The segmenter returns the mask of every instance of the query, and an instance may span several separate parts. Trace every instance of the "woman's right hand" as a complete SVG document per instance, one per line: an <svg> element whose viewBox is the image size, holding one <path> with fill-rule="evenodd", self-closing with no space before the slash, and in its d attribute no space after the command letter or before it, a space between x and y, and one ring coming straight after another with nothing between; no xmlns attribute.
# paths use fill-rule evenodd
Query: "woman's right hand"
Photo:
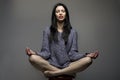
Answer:
<svg viewBox="0 0 120 80"><path fill-rule="evenodd" d="M34 51L27 47L25 50L27 55L29 56L37 54L34 52Z"/></svg>

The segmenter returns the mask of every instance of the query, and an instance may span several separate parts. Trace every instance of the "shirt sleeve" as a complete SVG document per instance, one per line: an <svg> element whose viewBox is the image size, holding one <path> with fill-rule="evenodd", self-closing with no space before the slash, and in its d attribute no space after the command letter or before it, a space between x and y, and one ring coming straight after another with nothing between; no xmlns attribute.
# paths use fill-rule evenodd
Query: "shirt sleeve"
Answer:
<svg viewBox="0 0 120 80"><path fill-rule="evenodd" d="M78 36L76 31L73 31L72 43L71 48L69 52L69 57L71 61L75 61L84 57L85 57L85 54L78 53L78 46L77 39L78 41Z"/></svg>
<svg viewBox="0 0 120 80"><path fill-rule="evenodd" d="M37 52L37 54L45 59L48 59L50 56L49 43L49 35L47 30L44 30L43 32L43 36L42 47L40 52Z"/></svg>

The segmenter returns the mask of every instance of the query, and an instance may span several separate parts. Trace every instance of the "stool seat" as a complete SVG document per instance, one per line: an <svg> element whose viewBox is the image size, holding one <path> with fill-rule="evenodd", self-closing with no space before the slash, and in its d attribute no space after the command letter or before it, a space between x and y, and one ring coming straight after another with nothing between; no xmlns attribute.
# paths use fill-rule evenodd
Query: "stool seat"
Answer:
<svg viewBox="0 0 120 80"><path fill-rule="evenodd" d="M59 76L49 77L49 80L73 80L74 76L66 75L61 75Z"/></svg>

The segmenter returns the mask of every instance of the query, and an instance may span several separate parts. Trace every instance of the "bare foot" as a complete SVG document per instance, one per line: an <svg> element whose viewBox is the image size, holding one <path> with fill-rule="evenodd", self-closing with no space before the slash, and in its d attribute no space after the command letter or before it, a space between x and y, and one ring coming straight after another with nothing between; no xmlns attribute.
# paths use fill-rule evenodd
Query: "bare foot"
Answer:
<svg viewBox="0 0 120 80"><path fill-rule="evenodd" d="M45 71L44 74L46 77L50 77L57 76L59 75L59 71Z"/></svg>
<svg viewBox="0 0 120 80"><path fill-rule="evenodd" d="M25 50L27 55L30 56L34 54L37 54L29 48L26 48Z"/></svg>

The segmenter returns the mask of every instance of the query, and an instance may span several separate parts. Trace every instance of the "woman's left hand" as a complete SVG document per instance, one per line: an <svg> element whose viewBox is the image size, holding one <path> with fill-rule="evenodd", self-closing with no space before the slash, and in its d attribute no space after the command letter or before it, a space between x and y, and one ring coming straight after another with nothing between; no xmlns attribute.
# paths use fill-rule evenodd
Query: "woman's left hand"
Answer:
<svg viewBox="0 0 120 80"><path fill-rule="evenodd" d="M99 51L95 51L95 52L87 54L86 56L89 57L93 58L91 59L96 59L98 57L99 53Z"/></svg>

